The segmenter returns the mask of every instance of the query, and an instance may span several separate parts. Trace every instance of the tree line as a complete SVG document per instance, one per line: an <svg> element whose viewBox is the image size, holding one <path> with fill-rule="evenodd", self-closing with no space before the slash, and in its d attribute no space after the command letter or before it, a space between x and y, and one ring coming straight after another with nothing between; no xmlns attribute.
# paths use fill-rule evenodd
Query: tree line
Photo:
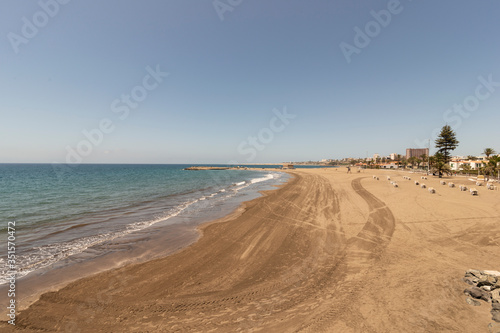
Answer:
<svg viewBox="0 0 500 333"><path fill-rule="evenodd" d="M438 150L433 157L429 158L429 165L432 169L433 173L437 173L440 177L444 174L451 174L452 172L449 162L451 161L451 152L458 147L459 142L456 137L456 134L449 125L444 125L440 133L435 142L435 146ZM486 157L485 165L478 168L478 172L488 177L498 175L500 171L499 165L500 157L493 148L484 148L483 153ZM459 169L466 173L471 173L471 168L470 164L462 164ZM477 157L469 155L466 160L475 160Z"/></svg>
<svg viewBox="0 0 500 333"><path fill-rule="evenodd" d="M450 175L454 172L450 168L451 152L457 148L459 144L455 133L449 125L444 125L435 141L436 152L433 156L422 155L419 157L412 157L407 159L406 157L398 154L394 161L398 167L408 167L410 164L412 168L426 166L430 172L441 177L445 174ZM500 157L493 148L485 148L482 152L486 157L485 165L480 167L477 172L488 177L494 177L499 175L500 171L499 162L500 164ZM386 157L380 157L365 162L369 168L378 167L377 164L389 161ZM458 170L468 174L472 172L470 164L462 164ZM477 160L477 156L469 155L466 159L471 161ZM364 159L359 159L358 162L364 162Z"/></svg>

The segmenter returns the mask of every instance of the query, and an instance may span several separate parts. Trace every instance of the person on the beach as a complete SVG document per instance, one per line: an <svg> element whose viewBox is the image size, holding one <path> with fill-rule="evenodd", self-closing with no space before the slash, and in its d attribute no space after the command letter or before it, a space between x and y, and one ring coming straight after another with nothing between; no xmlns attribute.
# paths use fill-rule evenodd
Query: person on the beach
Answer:
<svg viewBox="0 0 500 333"><path fill-rule="evenodd" d="M347 173L351 173L351 170L349 166L347 166Z"/></svg>

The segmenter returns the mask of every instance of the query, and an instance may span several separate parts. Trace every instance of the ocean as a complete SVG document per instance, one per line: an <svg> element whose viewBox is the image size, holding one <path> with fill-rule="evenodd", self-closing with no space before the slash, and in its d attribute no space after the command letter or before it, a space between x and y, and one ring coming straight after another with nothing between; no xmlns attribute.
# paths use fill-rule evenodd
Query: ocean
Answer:
<svg viewBox="0 0 500 333"><path fill-rule="evenodd" d="M0 244L7 244L8 232L8 222L15 222L16 272L19 279L34 272L38 274L63 267L93 260L113 253L130 251L134 244L145 243L162 233L167 234L173 230L172 226L193 230L201 223L225 216L238 207L241 203L258 197L260 191L272 189L286 181L290 176L280 171L224 170L187 171L182 169L192 165L80 165L73 167L65 167L64 172L50 164L0 164L0 214L2 222L0 226ZM7 284L7 249L3 245L4 250L0 257L0 285ZM158 253L170 244L164 241L155 243L156 249L147 245L142 247ZM279 167L267 165L251 167Z"/></svg>

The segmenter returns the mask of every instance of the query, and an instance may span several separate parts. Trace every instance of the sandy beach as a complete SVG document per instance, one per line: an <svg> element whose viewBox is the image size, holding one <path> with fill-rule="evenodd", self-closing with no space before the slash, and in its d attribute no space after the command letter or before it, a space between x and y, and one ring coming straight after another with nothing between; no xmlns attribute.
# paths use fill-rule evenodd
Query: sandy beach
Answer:
<svg viewBox="0 0 500 333"><path fill-rule="evenodd" d="M420 175L401 171L366 170L347 174L345 168L331 169L297 169L290 172L294 177L285 185L245 204L229 216L202 226L203 236L194 244L170 256L101 273L71 283L58 291L47 293L16 317L16 328L21 331L106 332L423 332L487 332L491 317L489 303L474 307L466 303L463 291L467 286L461 279L468 268L500 271L500 192L475 186L479 192L478 197L440 183L436 176L421 181ZM444 177L444 181L471 186L471 182L463 177ZM416 185L416 180L436 189L434 194ZM14 327L1 321L0 330L7 332ZM386 176L398 182L399 188L392 187Z"/></svg>

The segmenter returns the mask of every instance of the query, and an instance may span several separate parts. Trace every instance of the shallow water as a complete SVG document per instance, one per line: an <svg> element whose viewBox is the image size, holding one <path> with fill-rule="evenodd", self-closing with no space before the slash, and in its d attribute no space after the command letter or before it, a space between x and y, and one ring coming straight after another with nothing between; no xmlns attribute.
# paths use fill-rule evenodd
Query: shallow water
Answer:
<svg viewBox="0 0 500 333"><path fill-rule="evenodd" d="M52 269L90 260L119 252L131 251L140 256L147 252L151 255L152 244L141 248L136 244L157 239L156 246L162 246L167 252L173 250L170 246L158 240L161 233L175 232L193 241L193 232L188 236L177 228L165 228L172 225L178 225L192 231L200 223L224 216L237 207L240 203L257 197L259 191L270 189L288 179L288 175L280 172L243 170L191 171L182 170L189 165L82 165L75 167L63 167L46 164L0 164L0 215L2 219L0 238L2 243L7 241L7 221L15 221L16 271L18 279L32 272L44 273ZM2 253L0 260L0 285L7 282L7 253ZM163 239L171 239L169 235L162 235Z"/></svg>

